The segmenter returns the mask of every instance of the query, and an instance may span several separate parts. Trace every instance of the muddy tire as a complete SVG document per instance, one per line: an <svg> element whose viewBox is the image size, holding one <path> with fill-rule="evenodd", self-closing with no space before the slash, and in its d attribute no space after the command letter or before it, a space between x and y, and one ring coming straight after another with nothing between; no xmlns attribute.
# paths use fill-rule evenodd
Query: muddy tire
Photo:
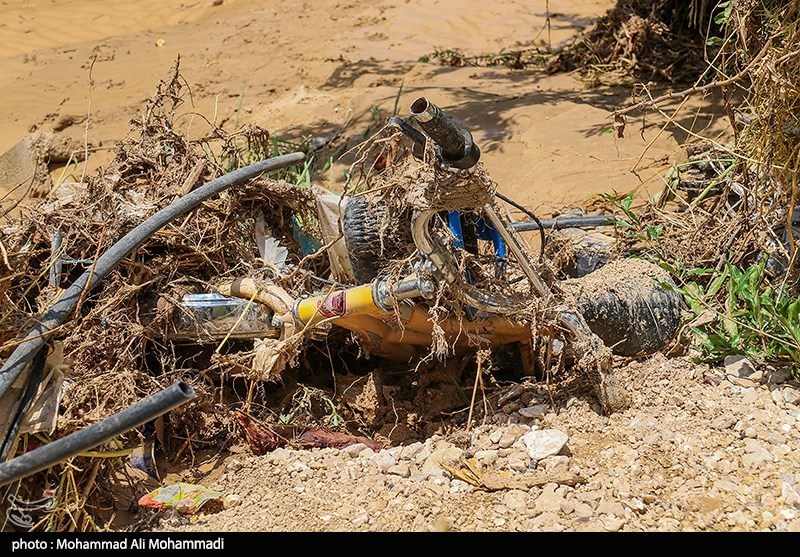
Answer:
<svg viewBox="0 0 800 557"><path fill-rule="evenodd" d="M343 218L343 233L355 279L358 284L368 283L375 279L389 261L403 258L406 253L406 245L410 240L410 225L400 219L394 219L386 228L386 206L383 202L369 203L365 197L353 197L348 201ZM383 227L387 230L382 243L380 231Z"/></svg>
<svg viewBox="0 0 800 557"><path fill-rule="evenodd" d="M563 283L564 288L574 295L579 309L593 332L617 355L637 357L649 355L665 348L676 336L681 320L682 297L678 293L661 285L672 283L669 275L654 264L641 260L623 259L612 262L580 279L568 280Z"/></svg>

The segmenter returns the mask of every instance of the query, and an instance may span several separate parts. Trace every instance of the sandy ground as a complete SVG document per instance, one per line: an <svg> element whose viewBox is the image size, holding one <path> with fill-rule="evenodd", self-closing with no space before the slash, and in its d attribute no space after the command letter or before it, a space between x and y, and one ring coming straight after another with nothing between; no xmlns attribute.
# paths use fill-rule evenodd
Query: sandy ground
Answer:
<svg viewBox="0 0 800 557"><path fill-rule="evenodd" d="M374 108L381 120L391 114L402 85L398 109L404 114L415 96L424 95L449 110L473 133L483 149L483 160L503 191L544 214L588 201L600 192L627 191L644 183L648 190L658 190L664 168L684 155L677 145L687 136L661 132L656 118L619 140L610 131L609 112L630 97L630 87L587 88L572 75L547 76L533 71L510 71L503 68L451 68L417 60L437 48L457 48L475 54L534 45L565 45L613 2L551 0L549 20L545 2L499 1L491 4L470 0L345 2L337 0L248 2L240 0L181 2L174 0L113 1L71 0L5 0L0 6L0 153L33 129L48 131L70 117L75 123L61 132L83 143L89 114L88 141L99 148L90 159L89 170L109 159L105 149L125 135L129 123L180 54L183 74L193 91L178 125L197 137L210 129L198 113L231 130L241 95L240 125L253 121L285 138L305 138L329 134L343 128L353 144L361 134L375 129ZM685 126L699 131L707 125L714 106L701 103L685 113ZM322 180L332 188L343 181L347 161L336 165Z"/></svg>

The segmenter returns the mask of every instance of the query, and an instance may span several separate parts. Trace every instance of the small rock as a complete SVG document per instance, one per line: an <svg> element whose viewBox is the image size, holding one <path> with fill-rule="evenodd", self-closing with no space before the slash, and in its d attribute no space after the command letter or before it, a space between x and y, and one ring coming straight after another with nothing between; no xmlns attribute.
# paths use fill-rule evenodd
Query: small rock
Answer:
<svg viewBox="0 0 800 557"><path fill-rule="evenodd" d="M643 501L637 498L633 498L623 503L633 511L641 513L645 511L646 507Z"/></svg>
<svg viewBox="0 0 800 557"><path fill-rule="evenodd" d="M754 439L745 439L744 445L746 454L742 458L743 465L747 468L757 468L766 462L770 462L774 460L774 458L761 441Z"/></svg>
<svg viewBox="0 0 800 557"><path fill-rule="evenodd" d="M723 430L731 428L736 424L737 418L732 414L727 413L719 416L713 419L711 423L711 427L717 430Z"/></svg>
<svg viewBox="0 0 800 557"><path fill-rule="evenodd" d="M282 462L287 460L291 455L286 449L281 448L277 448L270 453L270 459L275 462Z"/></svg>
<svg viewBox="0 0 800 557"><path fill-rule="evenodd" d="M355 526L360 526L367 523L369 518L368 514L365 513L360 515L353 519L352 519L351 523Z"/></svg>
<svg viewBox="0 0 800 557"><path fill-rule="evenodd" d="M800 390L793 388L784 388L782 391L783 399L786 403L791 405L800 406Z"/></svg>
<svg viewBox="0 0 800 557"><path fill-rule="evenodd" d="M509 490L503 496L503 504L511 510L520 510L527 507L528 495L526 492L519 490Z"/></svg>
<svg viewBox="0 0 800 557"><path fill-rule="evenodd" d="M362 443L355 443L357 444L350 445L341 449L341 453L351 458L356 458L363 449L368 448Z"/></svg>
<svg viewBox="0 0 800 557"><path fill-rule="evenodd" d="M800 495L792 485L784 481L781 486L781 497L786 505L791 506L800 507Z"/></svg>
<svg viewBox="0 0 800 557"><path fill-rule="evenodd" d="M365 447L358 453L358 457L362 459L370 459L375 455L375 451L369 447Z"/></svg>
<svg viewBox="0 0 800 557"><path fill-rule="evenodd" d="M458 479L453 479L450 483L449 493L452 494L465 493L469 493L473 491L473 486L468 483Z"/></svg>
<svg viewBox="0 0 800 557"><path fill-rule="evenodd" d="M503 435L503 431L499 429L497 429L492 432L489 436L489 440L494 444L498 444L500 441Z"/></svg>
<svg viewBox="0 0 800 557"><path fill-rule="evenodd" d="M788 524L787 530L790 532L800 532L800 520L794 520Z"/></svg>
<svg viewBox="0 0 800 557"><path fill-rule="evenodd" d="M410 460L415 458L423 448L424 446L421 442L416 442L402 447L400 453L399 459L406 460Z"/></svg>
<svg viewBox="0 0 800 557"><path fill-rule="evenodd" d="M642 412L638 412L630 422L629 427L635 429L639 428L646 429L650 429L654 427L659 425L658 419L654 416L648 413Z"/></svg>
<svg viewBox="0 0 800 557"><path fill-rule="evenodd" d="M502 407L507 403L518 398L523 395L525 391L525 387L519 384L515 384L510 388L498 398L498 405Z"/></svg>
<svg viewBox="0 0 800 557"><path fill-rule="evenodd" d="M737 487L736 484L731 481L727 480L719 480L713 483L713 488L721 492L735 492Z"/></svg>
<svg viewBox="0 0 800 557"><path fill-rule="evenodd" d="M577 503L574 507L574 512L577 517L582 518L588 518L593 516L594 512L591 506L586 503Z"/></svg>
<svg viewBox="0 0 800 557"><path fill-rule="evenodd" d="M765 431L760 433L759 431L758 438L764 441L773 445L780 445L785 444L787 440L785 436L779 433L771 431Z"/></svg>
<svg viewBox="0 0 800 557"><path fill-rule="evenodd" d="M391 467L396 465L397 463L396 459L392 454L385 450L382 450L377 453L371 454L371 461L375 463L378 467L381 473L386 473Z"/></svg>
<svg viewBox="0 0 800 557"><path fill-rule="evenodd" d="M444 449L440 449L431 453L422 466L422 473L431 476L441 475L443 471L441 464L443 463L449 466L456 466L465 452L461 449L456 447L449 447Z"/></svg>
<svg viewBox="0 0 800 557"><path fill-rule="evenodd" d="M511 424L502 433L501 437L497 443L501 449L509 448L524 434L529 431L528 427L518 424Z"/></svg>
<svg viewBox="0 0 800 557"><path fill-rule="evenodd" d="M496 462L498 457L498 452L495 450L479 450L474 455L475 460L481 464L486 467L490 466Z"/></svg>
<svg viewBox="0 0 800 557"><path fill-rule="evenodd" d="M616 532L622 529L624 521L619 519L615 517L604 517L602 520L603 525L605 530L612 532Z"/></svg>
<svg viewBox="0 0 800 557"><path fill-rule="evenodd" d="M776 370L772 370L767 373L767 384L780 384L784 383L791 377L791 373L789 371L781 369Z"/></svg>
<svg viewBox="0 0 800 557"><path fill-rule="evenodd" d="M235 459L232 459L226 466L228 470L234 471L238 470L242 468L242 464L239 460Z"/></svg>
<svg viewBox="0 0 800 557"><path fill-rule="evenodd" d="M597 508L597 513L615 516L624 516L625 511L623 505L616 501L609 501L602 499Z"/></svg>
<svg viewBox="0 0 800 557"><path fill-rule="evenodd" d="M0 183L11 188L17 184L31 184L31 193L49 192L53 187L53 182L48 170L48 163L67 162L73 154L78 160L83 160L84 146L78 142L54 133L44 132L36 132L23 138L15 145L4 153L0 154Z"/></svg>
<svg viewBox="0 0 800 557"><path fill-rule="evenodd" d="M521 472L525 472L530 467L531 459L526 451L513 451L507 458L508 466L512 471Z"/></svg>
<svg viewBox="0 0 800 557"><path fill-rule="evenodd" d="M569 437L565 432L553 429L546 429L542 430L533 430L522 436L530 458L538 461L549 456L557 454L561 451L568 441Z"/></svg>
<svg viewBox="0 0 800 557"><path fill-rule="evenodd" d="M389 467L386 472L387 474L394 475L404 478L410 478L411 472L409 465L405 463L400 463Z"/></svg>
<svg viewBox="0 0 800 557"><path fill-rule="evenodd" d="M305 492L305 487L301 485L297 485L296 487L295 485L294 491L299 494L301 494Z"/></svg>
<svg viewBox="0 0 800 557"><path fill-rule="evenodd" d="M752 376L756 371L756 370L750 361L745 356L739 355L730 355L725 357L724 362L726 374L730 377L746 378Z"/></svg>
<svg viewBox="0 0 800 557"><path fill-rule="evenodd" d="M570 460L569 456L561 455L553 455L542 460L538 464L544 467L546 473L553 474L562 472L565 473L568 471Z"/></svg>
<svg viewBox="0 0 800 557"><path fill-rule="evenodd" d="M745 389L743 393L742 399L742 403L746 405L751 405L756 402L759 398L759 390L751 385L750 387Z"/></svg>
<svg viewBox="0 0 800 557"><path fill-rule="evenodd" d="M522 408L517 412L523 417L531 419L544 417L549 407L547 404L539 404L529 407Z"/></svg>
<svg viewBox="0 0 800 557"><path fill-rule="evenodd" d="M536 498L535 505L537 512L543 513L547 512L556 513L560 511L561 507L561 503L564 499L560 494L556 493L557 484L553 483L549 483L544 486L541 494Z"/></svg>
<svg viewBox="0 0 800 557"><path fill-rule="evenodd" d="M542 529L549 528L554 525L558 523L559 518L556 510L552 512L545 512L536 517L533 521L533 525L537 528Z"/></svg>
<svg viewBox="0 0 800 557"><path fill-rule="evenodd" d="M727 381L734 385L745 388L752 388L758 384L747 377L738 377L731 375L726 376Z"/></svg>
<svg viewBox="0 0 800 557"><path fill-rule="evenodd" d="M561 512L567 515L575 511L576 505L574 501L568 499L564 499L560 504Z"/></svg>

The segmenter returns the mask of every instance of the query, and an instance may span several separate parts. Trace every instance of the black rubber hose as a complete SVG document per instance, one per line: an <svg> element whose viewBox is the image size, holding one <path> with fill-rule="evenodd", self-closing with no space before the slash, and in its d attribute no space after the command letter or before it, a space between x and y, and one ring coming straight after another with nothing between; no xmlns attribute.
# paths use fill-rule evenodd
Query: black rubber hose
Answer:
<svg viewBox="0 0 800 557"><path fill-rule="evenodd" d="M541 230L541 228L551 228L555 229L603 226L612 226L619 221L614 216L594 215L590 216L566 217L550 219L541 219L531 222L531 221L510 223L510 227L516 231L520 232L525 231Z"/></svg>
<svg viewBox="0 0 800 557"><path fill-rule="evenodd" d="M543 256L546 243L546 238L543 225L540 219L531 211L524 206L516 202L499 192L495 192L495 196L529 216L538 226L540 234L540 257Z"/></svg>
<svg viewBox="0 0 800 557"><path fill-rule="evenodd" d="M173 220L187 213L204 201L226 189L251 179L265 172L269 172L300 164L305 158L305 154L299 152L280 156L254 163L213 180L183 196L147 219L128 233L97 259L93 267L82 274L59 298L28 333L23 341L8 358L0 369L0 398L3 397L28 364L45 344L47 335L55 328L64 323L69 316L75 309L83 291L89 292L115 268L122 260L159 230Z"/></svg>
<svg viewBox="0 0 800 557"><path fill-rule="evenodd" d="M152 420L174 408L187 402L195 397L195 392L186 382L179 382L143 400L131 407L83 429L33 450L0 465L0 486L8 484L52 466L110 440L117 436Z"/></svg>
<svg viewBox="0 0 800 557"><path fill-rule="evenodd" d="M0 446L0 462L6 460L20 429L26 413L35 396L38 391L39 385L43 378L47 355L47 350L40 350L34 358L28 378L26 386L18 405Z"/></svg>

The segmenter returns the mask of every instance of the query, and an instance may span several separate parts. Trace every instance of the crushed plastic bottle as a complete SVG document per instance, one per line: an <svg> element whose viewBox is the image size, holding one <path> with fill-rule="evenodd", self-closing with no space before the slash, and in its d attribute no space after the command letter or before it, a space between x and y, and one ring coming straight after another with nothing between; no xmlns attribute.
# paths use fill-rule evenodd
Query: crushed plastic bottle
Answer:
<svg viewBox="0 0 800 557"><path fill-rule="evenodd" d="M257 302L251 303L247 300L214 293L185 294L176 310L173 319L174 331L168 336L174 340L190 340L204 342L224 339L227 335L229 339L252 339L279 336L279 331L272 324L272 311Z"/></svg>

